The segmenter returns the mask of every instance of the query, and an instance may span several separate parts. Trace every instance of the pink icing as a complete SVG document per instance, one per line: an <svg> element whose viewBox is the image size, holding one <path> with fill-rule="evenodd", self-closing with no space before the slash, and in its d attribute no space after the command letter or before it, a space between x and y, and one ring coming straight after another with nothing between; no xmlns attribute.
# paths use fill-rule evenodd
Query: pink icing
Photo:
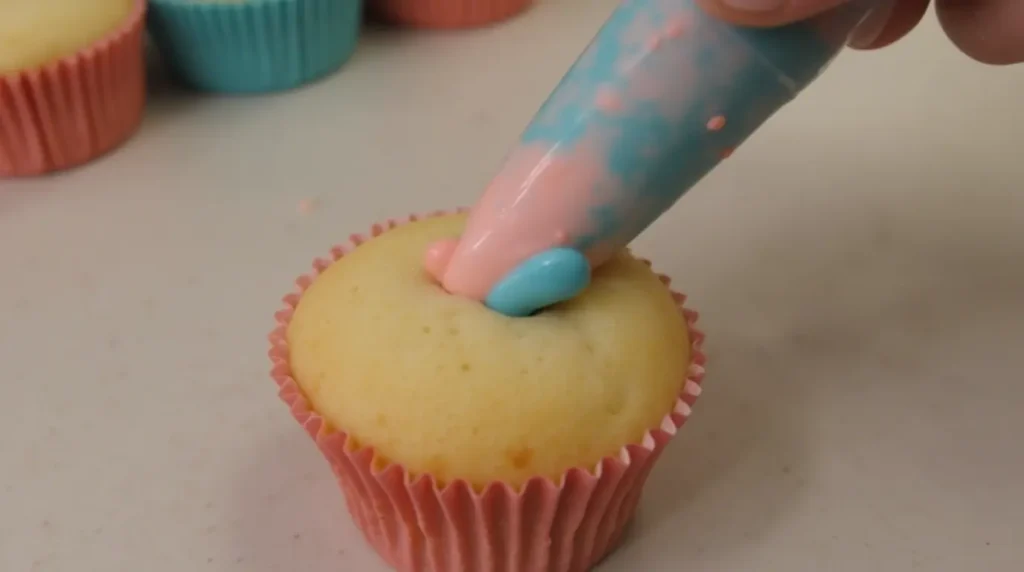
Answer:
<svg viewBox="0 0 1024 572"><path fill-rule="evenodd" d="M590 222L585 206L591 200L590 189L608 184L609 178L601 154L585 144L570 152L557 154L548 153L543 147L529 146L519 147L512 153L475 208L458 245L433 245L428 254L427 270L451 293L479 300L485 299L493 284L500 280L506 272L537 252L564 245L568 237L581 234ZM444 256L448 258L448 265L439 263Z"/></svg>
<svg viewBox="0 0 1024 572"><path fill-rule="evenodd" d="M439 280L443 275L457 247L458 243L457 239L448 239L436 242L429 247L426 253L424 263L425 268L429 274Z"/></svg>
<svg viewBox="0 0 1024 572"><path fill-rule="evenodd" d="M718 115L712 118L708 121L707 126L708 130L713 131L718 131L724 128L726 124L726 117Z"/></svg>
<svg viewBox="0 0 1024 572"><path fill-rule="evenodd" d="M595 103L598 109L610 114L614 114L622 112L626 108L621 96L611 90L606 88L599 92Z"/></svg>

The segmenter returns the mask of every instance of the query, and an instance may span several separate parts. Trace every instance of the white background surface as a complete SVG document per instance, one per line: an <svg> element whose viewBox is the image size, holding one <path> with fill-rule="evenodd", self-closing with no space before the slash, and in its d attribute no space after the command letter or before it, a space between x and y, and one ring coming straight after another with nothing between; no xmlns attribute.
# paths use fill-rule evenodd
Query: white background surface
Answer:
<svg viewBox="0 0 1024 572"><path fill-rule="evenodd" d="M344 72L300 91L269 97L230 99L184 94L157 82L143 129L128 147L86 168L52 178L0 183L0 568L11 572L384 571L350 523L328 467L276 397L264 350L278 299L315 256L381 217L471 203L538 105L612 8L614 1L547 0L531 13L496 29L451 35L372 31ZM903 44L876 55L846 54L821 81L774 120L639 240L636 247L677 279L703 317L711 360L704 398L653 476L629 541L601 571L1008 572L1024 567L1024 321L1024 68L996 69L973 64L946 44L930 14L927 24ZM311 214L296 212L305 198L318 201Z"/></svg>

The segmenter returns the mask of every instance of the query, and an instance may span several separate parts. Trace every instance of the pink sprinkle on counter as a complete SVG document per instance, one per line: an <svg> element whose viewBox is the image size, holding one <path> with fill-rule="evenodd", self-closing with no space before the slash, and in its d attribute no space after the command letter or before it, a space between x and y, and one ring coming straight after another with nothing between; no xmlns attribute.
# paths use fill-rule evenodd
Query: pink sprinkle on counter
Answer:
<svg viewBox="0 0 1024 572"><path fill-rule="evenodd" d="M316 207L316 199L303 199L297 204L297 209L300 214L306 215L311 213Z"/></svg>
<svg viewBox="0 0 1024 572"><path fill-rule="evenodd" d="M723 115L718 115L710 119L707 124L707 129L710 131L718 131L725 127L726 123L726 119Z"/></svg>

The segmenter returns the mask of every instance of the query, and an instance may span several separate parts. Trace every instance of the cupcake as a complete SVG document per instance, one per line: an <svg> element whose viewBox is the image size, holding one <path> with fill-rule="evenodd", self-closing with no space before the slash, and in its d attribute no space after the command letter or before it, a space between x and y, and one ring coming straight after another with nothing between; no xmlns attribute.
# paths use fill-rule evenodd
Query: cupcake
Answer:
<svg viewBox="0 0 1024 572"><path fill-rule="evenodd" d="M145 81L143 47L145 0L7 0L0 7L0 177L36 175L81 165L113 149L130 137L140 125L145 99Z"/></svg>
<svg viewBox="0 0 1024 572"><path fill-rule="evenodd" d="M508 19L524 11L532 4L534 0L370 0L375 15L388 22L407 26L425 28L470 28L483 26Z"/></svg>
<svg viewBox="0 0 1024 572"><path fill-rule="evenodd" d="M645 480L662 450L688 416L703 377L702 335L694 329L695 314L681 307L683 296L672 292L648 264L624 251L594 273L592 284L580 297L527 318L506 318L476 302L447 294L422 268L423 253L433 241L459 235L466 219L459 213L377 225L368 236L352 236L352 245L333 249L331 260L317 260L314 274L298 279L299 292L285 297L286 308L277 314L278 326L270 336L273 373L283 399L332 466L354 520L380 556L401 572L575 571L588 569L614 549L635 512Z"/></svg>
<svg viewBox="0 0 1024 572"><path fill-rule="evenodd" d="M187 84L204 91L235 93L271 92L293 88L325 76L339 69L353 54L358 40L362 17L362 0L150 0L149 28L155 43L171 71Z"/></svg>

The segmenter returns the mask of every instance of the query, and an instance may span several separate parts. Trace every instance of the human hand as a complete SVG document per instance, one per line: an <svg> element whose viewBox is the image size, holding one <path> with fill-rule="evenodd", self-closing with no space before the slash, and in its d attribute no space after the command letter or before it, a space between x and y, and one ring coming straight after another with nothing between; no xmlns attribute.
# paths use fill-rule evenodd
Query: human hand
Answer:
<svg viewBox="0 0 1024 572"><path fill-rule="evenodd" d="M934 0L939 20L949 39L964 53L980 62L996 65L1004 65L1024 62L1024 0ZM735 24L762 27L779 26L808 18L838 6L849 0L696 0L709 13ZM920 22L932 0L879 0L879 6L854 33L848 45L860 49L872 49L886 46L902 38Z"/></svg>

